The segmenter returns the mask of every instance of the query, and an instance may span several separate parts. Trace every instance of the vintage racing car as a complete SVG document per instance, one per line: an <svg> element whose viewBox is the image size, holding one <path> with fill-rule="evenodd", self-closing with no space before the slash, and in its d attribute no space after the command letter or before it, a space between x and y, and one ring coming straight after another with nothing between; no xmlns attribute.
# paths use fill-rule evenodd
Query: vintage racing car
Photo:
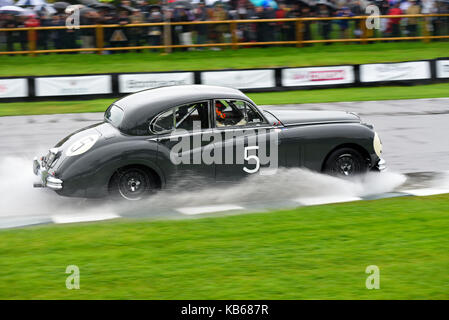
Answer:
<svg viewBox="0 0 449 320"><path fill-rule="evenodd" d="M279 107L257 107L255 103L239 90L223 87L199 85L187 85L155 88L128 95L116 101L105 110L104 121L75 132L62 140L44 156L33 160L34 173L41 178L35 187L47 187L64 196L96 198L110 195L130 200L140 199L158 189L176 186L181 180L198 179L202 182L212 182L217 183L235 181L253 174L275 174L277 168L304 167L315 171L347 176L360 174L370 170L383 170L386 162L381 158L382 146L379 137L371 125L364 124L356 114L339 111L286 110Z"/></svg>

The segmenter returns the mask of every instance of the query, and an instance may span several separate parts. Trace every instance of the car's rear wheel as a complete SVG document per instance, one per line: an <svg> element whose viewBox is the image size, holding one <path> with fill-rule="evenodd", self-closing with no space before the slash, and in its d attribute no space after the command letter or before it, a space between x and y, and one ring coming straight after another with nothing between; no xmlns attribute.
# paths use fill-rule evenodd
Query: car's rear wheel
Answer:
<svg viewBox="0 0 449 320"><path fill-rule="evenodd" d="M129 200L140 200L148 196L155 187L154 181L148 171L142 168L138 167L129 167L127 168L119 169L114 175L111 180L110 187L110 193L113 198Z"/></svg>
<svg viewBox="0 0 449 320"><path fill-rule="evenodd" d="M342 148L337 150L336 150L330 154L324 166L324 172L331 175L342 176L352 176L365 173L369 169L366 161L360 152L352 148Z"/></svg>

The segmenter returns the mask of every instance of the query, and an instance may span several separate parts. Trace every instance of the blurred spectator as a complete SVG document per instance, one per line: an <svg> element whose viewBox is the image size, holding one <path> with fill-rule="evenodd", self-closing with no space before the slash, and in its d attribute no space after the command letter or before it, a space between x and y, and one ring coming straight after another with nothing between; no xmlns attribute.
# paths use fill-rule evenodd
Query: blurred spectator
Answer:
<svg viewBox="0 0 449 320"><path fill-rule="evenodd" d="M322 38L326 40L330 39L331 28L332 26L332 21L328 20L323 20L319 22L320 32ZM329 7L323 4L319 5L318 17L330 17L331 13ZM326 45L330 45L332 43L327 42Z"/></svg>
<svg viewBox="0 0 449 320"><path fill-rule="evenodd" d="M133 46L138 46L145 45L146 43L146 38L144 34L145 32L144 28L138 27L130 27L128 29L130 45ZM145 20L144 13L141 11L136 9L131 12L131 14L129 18L131 24L140 24L146 22ZM140 51L139 49L138 52Z"/></svg>
<svg viewBox="0 0 449 320"><path fill-rule="evenodd" d="M310 21L305 21L303 24L303 40L307 41L308 40L312 40L311 31L311 26L312 22ZM309 6L306 5L301 8L301 17L305 18L313 16L312 15L312 14ZM305 45L309 45L311 44L307 44Z"/></svg>
<svg viewBox="0 0 449 320"><path fill-rule="evenodd" d="M192 38L191 25L180 25L176 27L178 28L177 29L180 41L179 42L183 45L192 45ZM176 11L178 15L176 21L177 22L190 22L191 20L186 11L184 8L180 8ZM183 50L187 50L187 48L183 48Z"/></svg>
<svg viewBox="0 0 449 320"><path fill-rule="evenodd" d="M295 41L296 39L296 23L294 22L287 22L286 25L287 40L290 41ZM296 3L290 7L286 17L289 18L297 18L301 17L301 11L300 6Z"/></svg>
<svg viewBox="0 0 449 320"><path fill-rule="evenodd" d="M24 31L21 31L17 33L18 37L18 41L20 42L20 46L22 50L28 50L28 32ZM20 30L20 28L24 28L25 26L26 17L22 16L20 16L16 18L17 23L16 27Z"/></svg>
<svg viewBox="0 0 449 320"><path fill-rule="evenodd" d="M330 40L334 34L332 30L334 22L340 33L337 37L345 39L350 38L352 29L355 36L360 37L362 32L360 27L363 21L342 19L338 18L365 15L365 5L374 4L378 6L382 15L392 15L430 13L449 13L449 6L446 0L321 0L317 1L303 0L252 0L208 1L207 5L201 0L177 0L165 2L154 0L115 0L116 6L109 0L88 8L81 8L81 25L115 24L119 27L104 28L104 47L141 46L147 44L158 46L163 43L164 26L125 27L129 24L169 22L214 21L238 19L276 19L305 17L334 17L334 20L306 21L302 23L302 40L312 40L312 31L316 25L319 38ZM28 8L26 12L14 12L0 13L0 27L15 29L13 32L0 32L0 42L5 43L7 51L28 50L28 32L19 30L26 26L64 26L67 16L61 7L55 12L50 12L43 9ZM269 22L238 23L236 30L237 42L252 42L295 41L297 37L297 22L271 21ZM67 49L81 47L86 49L95 47L96 30L92 28L72 29L64 29L57 30L37 30L35 37L38 49ZM193 24L171 26L171 40L174 45L180 44L184 45L230 42L231 36L229 24ZM413 37L417 36L421 19L415 18L386 18L381 20L380 28L382 36L401 37L401 22L405 33ZM429 17L425 19L428 30L434 35L449 35L449 17ZM373 38L372 30L367 30L365 35ZM31 15L34 9L37 13Z"/></svg>
<svg viewBox="0 0 449 320"><path fill-rule="evenodd" d="M198 24L195 26L196 36L197 37L196 42L198 44L205 44L207 41L208 25L206 24ZM207 21L208 19L206 8L204 4L205 3L199 3L199 4L194 10L194 20L197 21Z"/></svg>
<svg viewBox="0 0 449 320"><path fill-rule="evenodd" d="M408 36L413 37L417 36L418 24L418 19L416 18L408 18L407 23ZM421 12L421 7L416 4L416 0L411 0L410 6L406 9L406 14L410 15L414 15L422 13Z"/></svg>
<svg viewBox="0 0 449 320"><path fill-rule="evenodd" d="M226 24L216 24L211 28L213 28L213 32L212 36L216 43L217 42L225 42L225 38L224 34L228 31L228 25ZM223 5L220 3L215 6L213 10L212 19L214 21L227 20L228 16L226 11L224 9Z"/></svg>
<svg viewBox="0 0 449 320"><path fill-rule="evenodd" d="M124 47L128 46L129 40L129 28L121 27L115 29L111 37L111 45L114 47ZM127 10L120 10L117 22L120 26L124 26L130 23L129 15ZM120 52L122 51L117 51Z"/></svg>
<svg viewBox="0 0 449 320"><path fill-rule="evenodd" d="M66 49L78 48L77 42L78 34L78 30L76 29L71 29L65 28L67 29L63 29L64 33L62 36L63 42L63 48ZM67 18L66 16L61 20L61 25L65 26L65 19ZM76 52L69 52L70 54L74 54Z"/></svg>
<svg viewBox="0 0 449 320"><path fill-rule="evenodd" d="M349 20L346 19L342 20L344 19L340 20L336 20L340 28L340 37L341 39L345 39L349 38ZM339 17L350 17L354 15L348 7L342 7L337 13L338 18Z"/></svg>
<svg viewBox="0 0 449 320"><path fill-rule="evenodd" d="M18 38L18 34L21 33L17 31L13 31L11 32L6 32L7 51L14 51L14 44L17 40L15 39ZM5 21L3 23L3 27L6 28L14 29L18 27L18 24L12 15L8 14L4 15L4 17ZM26 50L26 48L22 48L22 50Z"/></svg>
<svg viewBox="0 0 449 320"><path fill-rule="evenodd" d="M35 14L31 14L26 16L24 24L24 27L29 28L35 27L39 27L40 25L40 20L36 19L36 15ZM27 34L28 41L34 41L34 43L37 43L38 33L36 32L32 33L26 32L23 33L26 34Z"/></svg>
<svg viewBox="0 0 449 320"><path fill-rule="evenodd" d="M51 37L53 41L53 45L55 49L63 49L63 45L64 29L58 29L52 31ZM61 16L59 15L54 15L52 18L51 22L51 26L63 26L64 22Z"/></svg>
<svg viewBox="0 0 449 320"><path fill-rule="evenodd" d="M278 22L275 24L276 36L276 41L286 41L287 37L286 30L286 23L284 22ZM278 19L282 19L287 17L288 11L287 6L283 3L281 3L275 13L275 18Z"/></svg>
<svg viewBox="0 0 449 320"><path fill-rule="evenodd" d="M37 41L38 39L37 45L38 49L47 50L49 49L49 42L51 34L51 30L39 30L37 31L38 37ZM40 25L43 27L48 27L52 25L51 21L51 17L47 14L46 13L42 13L40 17Z"/></svg>
<svg viewBox="0 0 449 320"><path fill-rule="evenodd" d="M94 48L95 46L95 41L94 43L95 35L95 29L88 28L84 28L82 29L81 30L81 42L82 48ZM100 22L99 19L100 18L98 13L94 11L89 11L80 16L80 23L83 25L94 25Z"/></svg>
<svg viewBox="0 0 449 320"><path fill-rule="evenodd" d="M363 12L362 7L360 1L356 0L351 4L350 9L353 16L360 16L364 15L364 10ZM355 21L354 35L357 37L361 37L362 33L362 32L360 28L360 23L357 21ZM386 0L385 0L386 2L388 1Z"/></svg>
<svg viewBox="0 0 449 320"><path fill-rule="evenodd" d="M392 37L399 37L401 36L400 23L401 18L399 17L397 18L391 18L389 19L389 23L388 30ZM399 8L400 4L401 3L397 3L388 11L388 15L401 15L403 11Z"/></svg>
<svg viewBox="0 0 449 320"><path fill-rule="evenodd" d="M388 15L389 9L390 9L390 5L388 1L386 0L381 0L376 2L376 5L379 7L381 16L382 15ZM388 19L382 18L384 19L380 19L380 29L382 37L388 36L387 35L387 31L389 23L389 19Z"/></svg>
<svg viewBox="0 0 449 320"><path fill-rule="evenodd" d="M148 42L150 46L157 46L161 45L161 39L163 30L163 26L150 26L147 33L148 35ZM161 12L160 12L158 8L153 8L150 13L149 16L148 22L153 23L158 23L163 21ZM152 49L152 51L156 51L156 49Z"/></svg>

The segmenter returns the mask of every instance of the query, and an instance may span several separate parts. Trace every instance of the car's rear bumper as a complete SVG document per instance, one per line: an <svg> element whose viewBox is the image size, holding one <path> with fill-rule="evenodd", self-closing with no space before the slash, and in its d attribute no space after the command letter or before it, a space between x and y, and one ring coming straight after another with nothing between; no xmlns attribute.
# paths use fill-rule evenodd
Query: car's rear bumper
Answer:
<svg viewBox="0 0 449 320"><path fill-rule="evenodd" d="M34 174L40 178L40 182L33 185L35 187L46 187L53 190L61 190L63 187L63 181L49 174L47 170L46 169L42 167L41 162L36 158L34 158L33 163L33 170Z"/></svg>

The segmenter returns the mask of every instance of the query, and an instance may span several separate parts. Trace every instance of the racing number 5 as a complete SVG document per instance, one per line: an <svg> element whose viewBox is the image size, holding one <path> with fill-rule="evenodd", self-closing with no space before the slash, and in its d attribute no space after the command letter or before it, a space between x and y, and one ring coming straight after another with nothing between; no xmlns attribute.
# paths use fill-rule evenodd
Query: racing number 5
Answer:
<svg viewBox="0 0 449 320"><path fill-rule="evenodd" d="M256 161L256 165L254 169L248 169L247 167L243 167L243 170L246 172L251 174L256 172L259 170L260 166L260 161L257 155L249 155L249 150L257 150L260 148L257 146L252 146L250 147L245 147L244 152L244 160L248 161L252 159Z"/></svg>

